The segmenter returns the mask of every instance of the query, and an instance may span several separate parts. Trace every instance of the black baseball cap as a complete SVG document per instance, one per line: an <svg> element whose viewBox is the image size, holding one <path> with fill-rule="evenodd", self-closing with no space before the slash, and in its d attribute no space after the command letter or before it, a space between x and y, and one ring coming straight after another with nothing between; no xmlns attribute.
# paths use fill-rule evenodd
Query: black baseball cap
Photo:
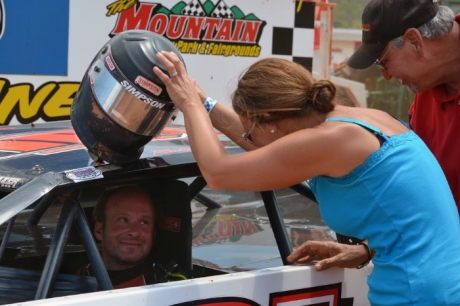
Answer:
<svg viewBox="0 0 460 306"><path fill-rule="evenodd" d="M362 43L355 52L349 59L347 63L351 68L362 69L369 67L381 54L387 45L391 40L404 34L407 29L412 28L418 28L430 20L437 14L439 5L436 0L371 0L364 9L362 16Z"/></svg>

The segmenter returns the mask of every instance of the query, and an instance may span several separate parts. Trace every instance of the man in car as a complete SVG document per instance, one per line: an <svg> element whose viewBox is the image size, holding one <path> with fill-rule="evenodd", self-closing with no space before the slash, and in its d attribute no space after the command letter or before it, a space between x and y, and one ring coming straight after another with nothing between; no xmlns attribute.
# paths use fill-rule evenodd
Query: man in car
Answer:
<svg viewBox="0 0 460 306"><path fill-rule="evenodd" d="M173 262L166 266L154 263L150 257L156 232L155 228L157 216L152 198L148 193L133 185L111 188L107 190L100 196L94 209L93 217L95 222L94 229L94 235L101 243L101 251L102 259L106 267L114 289L124 288L177 280L187 278L179 272L179 267ZM94 275L90 264L76 271L81 275Z"/></svg>

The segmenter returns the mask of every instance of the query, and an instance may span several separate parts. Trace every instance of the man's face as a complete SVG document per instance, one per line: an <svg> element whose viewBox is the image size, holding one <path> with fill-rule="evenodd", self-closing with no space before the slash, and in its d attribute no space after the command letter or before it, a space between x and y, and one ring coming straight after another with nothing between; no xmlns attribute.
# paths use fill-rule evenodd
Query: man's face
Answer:
<svg viewBox="0 0 460 306"><path fill-rule="evenodd" d="M421 47L423 41L416 29L411 29L406 31L406 34L403 47L399 49L390 49L386 55L384 61L384 66L387 68L380 71L386 80L390 80L392 77L398 79L402 85L406 86L408 90L414 94L428 90L438 85L439 80L434 77L433 70L432 61L427 60L427 54L433 53L430 46L426 43ZM419 36L419 41L414 38Z"/></svg>
<svg viewBox="0 0 460 306"><path fill-rule="evenodd" d="M418 60L406 55L404 48L400 50L391 50L389 53L385 62L386 69L382 69L381 72L383 76L386 80L390 80L392 77L398 79L402 85L406 86L409 91L415 94L422 90L429 88L430 84L424 84L427 78L421 78L421 69L419 69L421 62L417 61Z"/></svg>
<svg viewBox="0 0 460 306"><path fill-rule="evenodd" d="M108 200L106 208L106 223L96 222L94 230L96 236L102 243L102 258L107 269L112 270L118 270L127 268L141 262L148 257L152 247L154 235L154 213L152 209L151 200L141 193L135 192L126 192L122 193L115 193Z"/></svg>

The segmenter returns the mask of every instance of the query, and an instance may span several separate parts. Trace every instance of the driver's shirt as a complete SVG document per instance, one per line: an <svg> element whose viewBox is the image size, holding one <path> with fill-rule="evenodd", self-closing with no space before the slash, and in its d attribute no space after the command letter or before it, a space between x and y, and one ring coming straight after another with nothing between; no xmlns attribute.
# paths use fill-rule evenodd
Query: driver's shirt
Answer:
<svg viewBox="0 0 460 306"><path fill-rule="evenodd" d="M173 262L167 265L157 264L150 261L144 261L144 262L135 266L122 270L107 270L110 279L112 283L113 288L116 289L126 288L140 286L177 280L186 279L186 276L178 271L178 266ZM77 275L95 276L90 264L89 264L75 271Z"/></svg>

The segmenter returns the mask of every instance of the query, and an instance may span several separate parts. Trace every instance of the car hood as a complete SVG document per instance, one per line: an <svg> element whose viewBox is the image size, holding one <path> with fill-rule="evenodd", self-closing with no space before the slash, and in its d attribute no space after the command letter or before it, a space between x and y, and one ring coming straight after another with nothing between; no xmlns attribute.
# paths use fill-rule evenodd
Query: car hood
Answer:
<svg viewBox="0 0 460 306"><path fill-rule="evenodd" d="M10 192L20 187L37 176L50 172L60 172L71 169L76 169L94 165L94 161L90 157L86 148L75 134L70 121L60 121L29 125L0 126L0 191ZM184 126L170 125L163 130L160 136L152 140L144 146L144 150L141 158L158 157L182 153L191 151ZM220 139L225 146L237 146L226 137L220 134Z"/></svg>

